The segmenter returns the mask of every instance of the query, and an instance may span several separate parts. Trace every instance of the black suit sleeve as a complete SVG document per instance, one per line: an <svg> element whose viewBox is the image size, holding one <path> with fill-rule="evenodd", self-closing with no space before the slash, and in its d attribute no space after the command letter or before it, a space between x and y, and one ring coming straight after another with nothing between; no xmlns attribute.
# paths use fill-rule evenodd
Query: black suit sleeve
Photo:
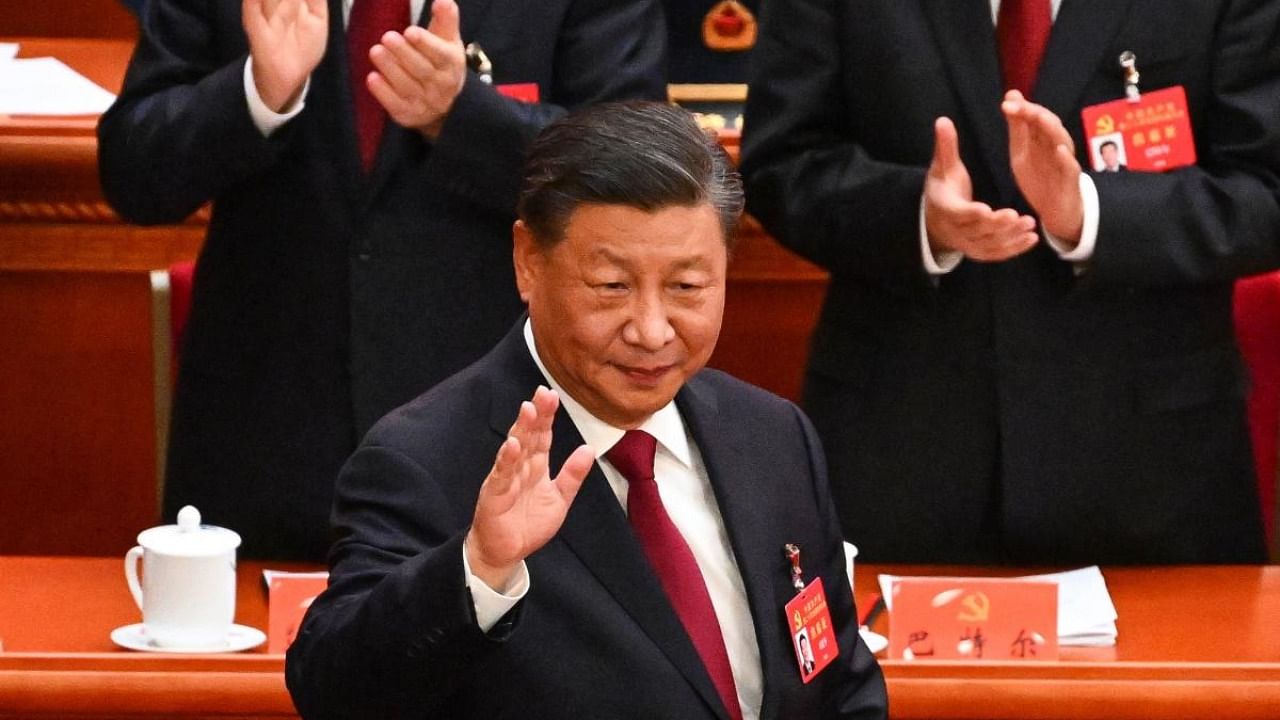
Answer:
<svg viewBox="0 0 1280 720"><path fill-rule="evenodd" d="M462 562L462 546L472 509L455 507L426 469L395 449L367 445L356 452L340 475L333 519L338 538L330 555L330 585L310 608L287 658L286 683L303 718L383 718L440 716L469 674L473 663L499 646L510 632L519 608L512 610L487 636L478 628Z"/></svg>
<svg viewBox="0 0 1280 720"><path fill-rule="evenodd" d="M122 94L101 119L98 128L100 174L106 199L128 221L150 224L179 222L215 196L276 161L288 141L289 132L278 132L267 140L254 125L245 98L243 75L247 54L243 50L243 38L231 44L225 36L228 19L215 17L226 9L206 9L206 3L191 0L150 2L143 14L140 37L126 75ZM239 17L239 3L234 4L234 19ZM242 44L228 55L228 45Z"/></svg>
<svg viewBox="0 0 1280 720"><path fill-rule="evenodd" d="M1196 133L1198 164L1162 174L1128 172L1093 175L1100 200L1099 233L1095 252L1085 279L1093 283L1136 285L1216 284L1273 268L1280 264L1280 4L1266 0L1227 2L1211 50L1212 76L1208 107L1204 108Z"/></svg>
<svg viewBox="0 0 1280 720"><path fill-rule="evenodd" d="M878 663L859 635L856 610L851 593L838 591L850 587L839 522L831 499L823 450L814 428L801 411L793 406L793 411L804 438L808 454L816 506L819 511L819 518L829 539L824 560L820 565L832 621L836 629L840 654L835 662L823 672L825 682L830 683L825 689L827 704L822 716L844 720L884 720L887 716L887 695L883 675Z"/></svg>
<svg viewBox="0 0 1280 720"><path fill-rule="evenodd" d="M176 0L150 4L125 82L124 92L99 123L100 173L108 202L126 219L144 224L178 222L201 206L282 157L290 144L292 121L265 139L254 125L247 106L242 75L248 55L237 4ZM631 98L665 99L665 28L658 0L578 0L568 8L557 38L523 38L517 42L555 42L554 83L544 103L529 105L509 99L469 76L431 152L423 155L430 177L445 189L484 208L508 215L513 214L525 148L542 127L567 111L590 103Z"/></svg>
<svg viewBox="0 0 1280 720"><path fill-rule="evenodd" d="M467 79L426 162L431 164L429 176L441 180L447 190L498 213L513 213L522 173L525 149L543 127L570 110L598 102L628 99L665 99L665 29L661 5L655 0L578 0L569 9L556 41L554 79L549 94L536 104L527 104L503 96L471 74Z"/></svg>
<svg viewBox="0 0 1280 720"><path fill-rule="evenodd" d="M749 209L780 242L835 273L898 285L904 282L929 288L920 250L918 216L926 169L876 160L871 149L861 145L851 121L851 103L868 100L849 97L842 82L842 53L837 36L840 19L834 0L795 0L763 4L760 40L754 52L750 91L745 113L742 164Z"/></svg>

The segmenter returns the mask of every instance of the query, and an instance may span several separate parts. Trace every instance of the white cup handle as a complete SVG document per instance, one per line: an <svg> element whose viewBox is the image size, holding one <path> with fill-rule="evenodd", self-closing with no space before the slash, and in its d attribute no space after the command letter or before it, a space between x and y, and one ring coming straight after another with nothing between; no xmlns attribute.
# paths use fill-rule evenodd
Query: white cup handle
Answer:
<svg viewBox="0 0 1280 720"><path fill-rule="evenodd" d="M140 546L135 546L127 552L124 560L125 564L124 569L129 589L136 604L140 611L143 610L143 596L141 587L139 582L137 569L138 563L143 557L144 549Z"/></svg>

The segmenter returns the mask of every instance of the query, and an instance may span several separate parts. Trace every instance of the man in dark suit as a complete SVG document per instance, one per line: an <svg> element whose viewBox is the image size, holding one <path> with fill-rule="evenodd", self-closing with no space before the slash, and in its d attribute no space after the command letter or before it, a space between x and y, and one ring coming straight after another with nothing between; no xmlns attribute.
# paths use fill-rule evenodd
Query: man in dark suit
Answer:
<svg viewBox="0 0 1280 720"><path fill-rule="evenodd" d="M196 270L193 303L174 404L164 505L166 517L193 503L213 522L239 530L249 557L320 559L328 546L327 521L333 478L360 438L379 417L481 356L521 312L508 257L522 152L541 127L570 108L610 99L665 96L663 19L657 0L554 0L535 4L510 0L392 0L252 0L211 3L165 0L148 9L121 97L99 124L101 174L107 198L124 218L139 223L175 223L212 200L210 227Z"/></svg>
<svg viewBox="0 0 1280 720"><path fill-rule="evenodd" d="M514 235L516 276L529 313L485 358L380 421L353 456L338 480L330 585L311 607L287 659L286 678L303 717L600 718L884 718L884 679L858 633L837 522L827 491L820 445L796 406L704 366L718 336L723 310L727 255L742 203L740 184L725 154L681 109L654 102L594 107L549 127L532 147ZM800 546L805 582L823 581L838 657L806 685L784 605L795 596L784 545Z"/></svg>
<svg viewBox="0 0 1280 720"><path fill-rule="evenodd" d="M1099 156L1102 166L1097 170L1100 172L1125 172L1128 168L1120 161L1118 144L1112 140L1108 140L1100 144L1099 149Z"/></svg>
<svg viewBox="0 0 1280 720"><path fill-rule="evenodd" d="M812 343L803 402L828 450L834 492L845 528L866 558L879 561L1073 563L1256 562L1265 559L1243 407L1245 381L1232 331L1232 281L1280 264L1280 4L1258 0L1178 0L957 2L797 0L766 5L748 106L742 156L750 209L780 241L831 271L830 288ZM1083 173L1082 108L1124 97L1125 74L1118 60L1123 51L1134 52L1144 91L1183 85L1199 162L1168 173ZM1036 29L1047 42L1033 59L1028 52Z"/></svg>

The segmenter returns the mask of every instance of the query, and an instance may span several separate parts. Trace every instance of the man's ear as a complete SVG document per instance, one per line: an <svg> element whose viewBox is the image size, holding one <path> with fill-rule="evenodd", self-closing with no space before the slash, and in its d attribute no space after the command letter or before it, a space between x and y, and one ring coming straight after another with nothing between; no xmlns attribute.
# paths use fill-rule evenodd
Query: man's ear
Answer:
<svg viewBox="0 0 1280 720"><path fill-rule="evenodd" d="M517 220L513 225L512 231L513 237L513 260L518 291L522 300L527 304L535 281L540 252L532 231L522 220Z"/></svg>

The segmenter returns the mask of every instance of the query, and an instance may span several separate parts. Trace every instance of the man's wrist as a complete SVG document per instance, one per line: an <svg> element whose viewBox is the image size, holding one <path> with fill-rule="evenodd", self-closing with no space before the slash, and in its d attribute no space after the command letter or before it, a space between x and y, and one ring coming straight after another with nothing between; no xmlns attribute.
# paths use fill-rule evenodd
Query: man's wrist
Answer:
<svg viewBox="0 0 1280 720"><path fill-rule="evenodd" d="M477 577L490 588L499 593L506 592L516 575L520 564L516 563L506 566L494 565L486 561L481 553L476 550L474 531L470 531L464 541L463 551L465 561L471 574Z"/></svg>
<svg viewBox="0 0 1280 720"><path fill-rule="evenodd" d="M935 277L949 273L955 269L963 259L963 252L942 248L936 248L927 227L926 202L922 194L920 205L918 222L922 261L925 269L928 274Z"/></svg>
<svg viewBox="0 0 1280 720"><path fill-rule="evenodd" d="M246 60L243 76L243 82L248 108L252 121L264 137L268 137L276 130L301 112L305 104L305 97L309 89L309 77L304 83L296 98L281 112L276 112L264 101L259 89L252 56Z"/></svg>

